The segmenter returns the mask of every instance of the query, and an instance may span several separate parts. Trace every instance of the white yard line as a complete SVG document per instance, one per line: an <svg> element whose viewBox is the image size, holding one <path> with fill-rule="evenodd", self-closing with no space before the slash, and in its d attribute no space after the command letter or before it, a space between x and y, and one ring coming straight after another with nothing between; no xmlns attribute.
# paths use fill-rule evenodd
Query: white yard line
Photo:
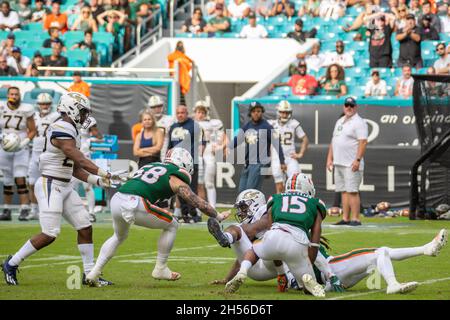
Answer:
<svg viewBox="0 0 450 320"><path fill-rule="evenodd" d="M376 290L362 293L354 294L344 295L337 297L329 298L325 300L340 300L344 299L357 297L374 294L375 293L385 292L385 289L380 289L382 290ZM445 277L447 278L433 279L428 280L421 282L419 282L419 285L423 285L432 284L438 282L446 281L450 281L450 277Z"/></svg>

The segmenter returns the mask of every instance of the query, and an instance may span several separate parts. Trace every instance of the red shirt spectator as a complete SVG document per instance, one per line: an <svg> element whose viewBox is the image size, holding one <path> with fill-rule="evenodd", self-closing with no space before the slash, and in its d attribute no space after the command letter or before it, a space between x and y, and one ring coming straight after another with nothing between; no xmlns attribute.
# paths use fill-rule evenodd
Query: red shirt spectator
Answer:
<svg viewBox="0 0 450 320"><path fill-rule="evenodd" d="M307 68L305 60L301 60L298 65L298 73L291 76L290 80L286 83L273 83L269 91L272 91L275 87L284 86L291 86L293 94L299 96L310 95L314 95L319 83L317 81L313 76L306 74Z"/></svg>

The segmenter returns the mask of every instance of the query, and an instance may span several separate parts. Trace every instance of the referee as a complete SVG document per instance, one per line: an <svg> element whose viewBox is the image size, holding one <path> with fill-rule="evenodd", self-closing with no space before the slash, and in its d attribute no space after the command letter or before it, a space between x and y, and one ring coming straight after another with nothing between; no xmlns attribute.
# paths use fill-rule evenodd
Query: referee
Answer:
<svg viewBox="0 0 450 320"><path fill-rule="evenodd" d="M262 180L261 169L270 166L271 160L271 146L273 145L278 153L281 165L281 169L285 171L286 167L279 137L275 137L275 129L269 124L267 120L263 119L264 107L258 102L251 102L249 109L249 113L250 121L245 124L234 139L232 147L235 148L245 142L245 166L244 170L241 174L239 185L239 193L248 189L261 189Z"/></svg>

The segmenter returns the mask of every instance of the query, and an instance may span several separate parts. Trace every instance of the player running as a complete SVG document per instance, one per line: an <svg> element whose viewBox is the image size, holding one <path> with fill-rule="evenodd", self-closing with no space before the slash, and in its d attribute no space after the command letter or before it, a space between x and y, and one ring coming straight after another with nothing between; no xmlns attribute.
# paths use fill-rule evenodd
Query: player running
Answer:
<svg viewBox="0 0 450 320"><path fill-rule="evenodd" d="M169 198L176 194L207 215L221 221L227 218L229 213L218 213L210 204L193 193L189 186L193 169L193 160L189 152L182 148L174 148L168 151L163 163L153 163L144 166L134 174L133 178L120 187L118 191L111 200L111 211L113 222L114 234L103 245L96 263L93 269L87 276L88 283L92 286L98 286L98 278L107 262L113 257L119 245L127 238L129 229L132 223L148 228L163 230L158 242L158 253L155 266L152 274L153 278L163 280L177 280L182 276L178 273L171 271L166 264L176 236L178 224L170 212L154 204Z"/></svg>
<svg viewBox="0 0 450 320"><path fill-rule="evenodd" d="M285 262L296 279L301 279L305 288L315 296L321 297L326 296L322 286L317 283L314 276L312 265L316 258L320 241L322 220L326 215L326 208L322 201L314 197L315 193L313 182L304 174L295 173L286 181L286 193L272 195L267 204L269 224L271 224L271 229L265 233L262 241L253 245L253 248L246 252L239 271L234 278L225 285L225 292L230 293L236 292L247 276L249 270L259 259L268 260L277 260ZM284 269L281 265L276 267L278 274L283 275Z"/></svg>
<svg viewBox="0 0 450 320"><path fill-rule="evenodd" d="M307 149L309 142L308 138L297 120L292 118L292 114L293 110L291 104L285 100L281 100L277 106L277 120L269 120L269 122L274 128L279 135L284 156L285 162L287 166L287 176L289 177L296 173L302 172L301 171L298 161L303 157ZM281 169L277 153L273 153L274 155L271 160L272 173L276 186L276 192L279 193L283 192L285 179L284 174ZM302 141L301 149L297 154L295 144L296 137Z"/></svg>
<svg viewBox="0 0 450 320"><path fill-rule="evenodd" d="M91 148L90 150L91 140L94 139L100 140L104 138L98 129L96 119L90 115L85 123L87 124L80 129L80 141L81 145L80 150L87 159L91 159ZM95 195L93 185L86 182L80 181L79 179L73 178L72 183L73 188L78 192L79 190L79 185L81 184L84 190L87 203L90 222L96 222L95 207Z"/></svg>
<svg viewBox="0 0 450 320"><path fill-rule="evenodd" d="M419 247L399 248L391 248L387 247L355 249L347 253L335 256L329 256L324 247L321 247L316 261L323 259L331 270L340 280L344 288L348 288L352 287L369 275L376 269L387 283L386 293L391 294L411 292L417 288L418 282L398 283L391 260L398 261L422 255L429 256L437 256L448 240L448 230L442 229L431 242ZM319 283L324 283L324 277L325 271L320 267L315 269ZM327 282L325 287L326 291L333 291L332 287Z"/></svg>
<svg viewBox="0 0 450 320"><path fill-rule="evenodd" d="M194 109L195 115L195 119L199 124L200 128L203 130L205 139L207 142L199 168L199 190L205 188L206 190L208 202L215 208L217 200L217 194L215 186L216 170L216 160L215 155L218 150L223 150L227 143L226 136L225 134L222 121L218 119L211 119L209 114L210 110L205 101L198 101Z"/></svg>
<svg viewBox="0 0 450 320"><path fill-rule="evenodd" d="M37 131L37 135L34 137L30 164L28 172L28 178L30 187L30 191L31 213L25 218L28 220L38 220L38 205L34 190L34 186L37 180L41 175L39 168L39 158L43 151L47 130L51 123L53 123L60 116L58 112L51 112L52 98L49 93L40 93L37 97L37 101L38 111L35 112L34 119Z"/></svg>
<svg viewBox="0 0 450 320"><path fill-rule="evenodd" d="M30 142L36 134L36 128L34 118L34 107L29 104L21 103L21 96L19 88L12 86L7 89L8 101L0 103L0 129L2 129L2 135L13 133L17 134L21 140L20 145L16 148L12 150L4 150L0 147L0 169L3 173L3 180L4 206L3 212L0 216L0 221L11 220L11 211L10 206L12 202L14 182L16 185L21 205L19 217L19 221L25 221L30 213L30 205L29 193L26 182L26 178L28 171L30 154L28 146Z"/></svg>
<svg viewBox="0 0 450 320"><path fill-rule="evenodd" d="M18 252L6 259L2 266L6 283L10 285L18 285L17 272L19 264L28 257L52 243L60 233L61 217L65 218L78 232L78 247L83 261L84 273L83 277L94 267L94 247L92 239L92 226L89 220L89 216L79 196L73 189L69 180L73 176L83 181L103 187L111 187L111 179L119 179L119 177L112 175L97 166L83 155L80 149L79 129L85 124L91 110L89 101L84 95L75 92L63 93L56 109L62 116L49 126L44 144L43 152L39 160L39 165L42 176L37 180L35 187L39 208L39 219L42 230L40 234L34 236L23 245ZM107 285L112 283L102 279L102 285Z"/></svg>

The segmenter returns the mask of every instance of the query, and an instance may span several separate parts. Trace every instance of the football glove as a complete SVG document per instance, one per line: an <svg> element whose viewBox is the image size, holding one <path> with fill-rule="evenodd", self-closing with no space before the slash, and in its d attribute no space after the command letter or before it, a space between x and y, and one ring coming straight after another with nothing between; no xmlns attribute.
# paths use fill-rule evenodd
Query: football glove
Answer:
<svg viewBox="0 0 450 320"><path fill-rule="evenodd" d="M24 148L29 144L31 140L27 137L28 138L23 139L20 143L16 150L16 151L20 150Z"/></svg>
<svg viewBox="0 0 450 320"><path fill-rule="evenodd" d="M338 277L335 275L333 275L329 280L330 283L332 288L332 291L337 292L341 292L339 293L345 292L345 289L342 284Z"/></svg>

